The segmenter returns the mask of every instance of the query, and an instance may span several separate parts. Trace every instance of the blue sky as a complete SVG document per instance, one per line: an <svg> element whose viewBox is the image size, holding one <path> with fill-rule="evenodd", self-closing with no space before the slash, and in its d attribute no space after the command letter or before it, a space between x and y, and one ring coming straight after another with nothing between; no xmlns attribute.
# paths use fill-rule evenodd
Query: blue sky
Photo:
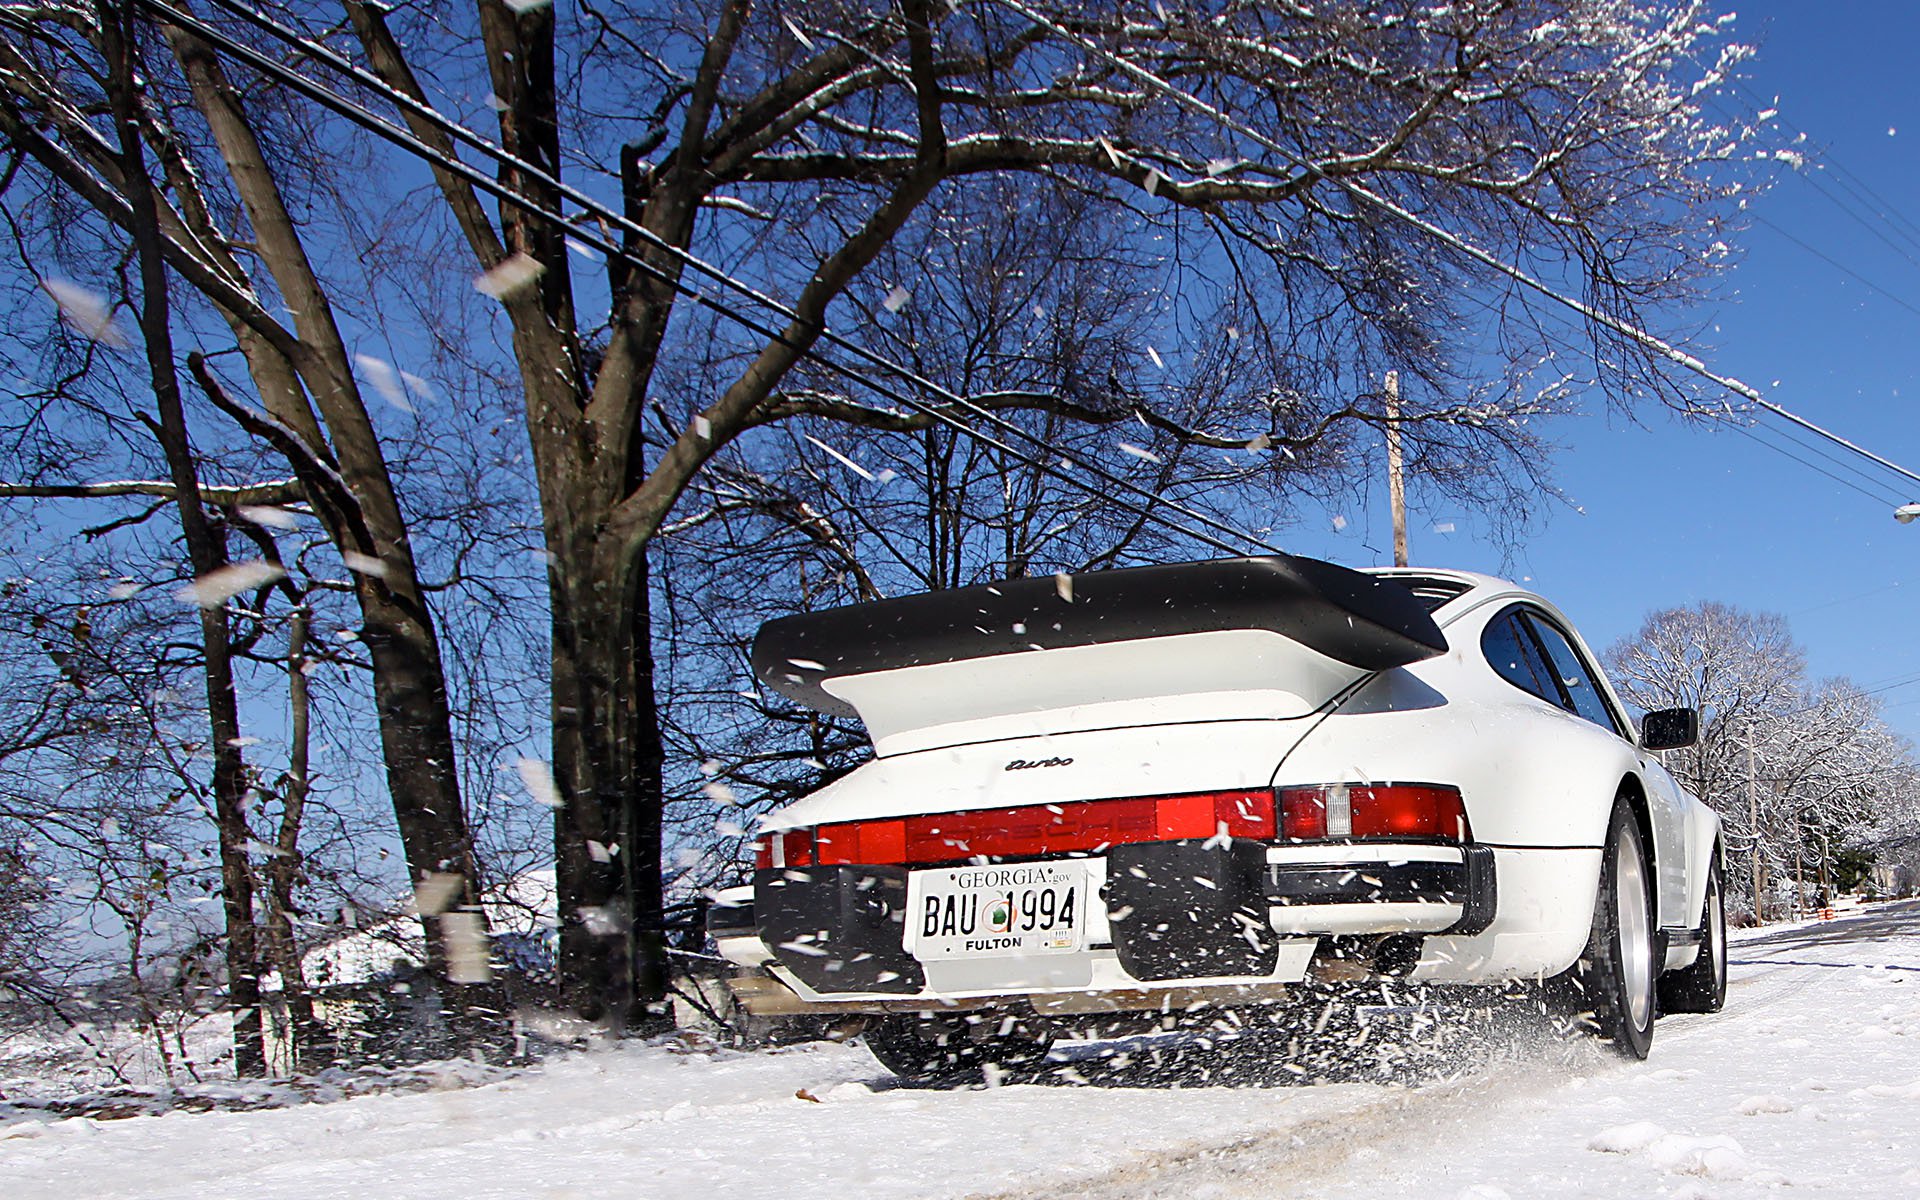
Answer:
<svg viewBox="0 0 1920 1200"><path fill-rule="evenodd" d="M1883 692L1890 724L1920 741L1920 526L1895 523L1891 503L1920 499L1920 488L1876 472L1872 499L1732 430L1695 427L1649 412L1643 428L1600 416L1562 421L1552 432L1565 449L1555 463L1556 480L1581 511L1556 504L1510 558L1457 511L1413 512L1411 560L1523 577L1567 610L1597 648L1633 632L1649 610L1711 599L1787 616L1815 675L1846 675L1869 688L1917 677ZM1920 329L1920 295L1920 89L1909 50L1920 37L1920 5L1775 1L1738 6L1737 37L1760 48L1744 66L1741 86L1760 102L1778 101L1781 124L1768 144L1785 144L1801 130L1814 151L1803 174L1783 169L1769 192L1754 202L1742 261L1727 281L1722 299L1698 310L1713 347L1711 366L1761 388L1771 399L1911 470L1920 471ZM1345 532L1295 533L1288 548L1357 565L1388 560L1392 545L1382 488L1370 513L1350 513ZM1857 222L1829 196L1846 196L1861 184L1887 203ZM1848 472L1781 437L1782 422L1768 420L1755 433L1836 475Z"/></svg>

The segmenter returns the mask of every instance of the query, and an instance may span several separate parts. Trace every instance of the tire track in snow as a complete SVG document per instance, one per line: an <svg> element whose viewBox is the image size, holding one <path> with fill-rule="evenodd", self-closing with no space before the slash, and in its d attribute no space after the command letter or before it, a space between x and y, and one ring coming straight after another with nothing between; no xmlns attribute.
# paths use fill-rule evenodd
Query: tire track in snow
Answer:
<svg viewBox="0 0 1920 1200"><path fill-rule="evenodd" d="M1494 1067L1465 1079L1407 1088L1372 1085L1353 1107L1319 1115L1263 1133L1215 1142L1198 1141L1146 1154L1101 1175L1064 1183L969 1195L969 1200L1162 1200L1169 1195L1224 1199L1244 1195L1264 1198L1316 1195L1316 1187L1355 1158L1377 1157L1381 1147L1405 1148L1455 1129L1492 1123L1506 1107L1562 1086L1569 1078L1609 1066L1598 1052L1581 1043L1551 1046L1546 1053Z"/></svg>
<svg viewBox="0 0 1920 1200"><path fill-rule="evenodd" d="M1322 1114L1260 1134L1213 1142L1199 1141L1146 1154L1098 1176L1060 1184L968 1196L969 1200L1158 1200L1171 1195L1221 1200L1237 1197L1313 1196L1351 1165L1361 1166L1388 1153L1417 1158L1423 1147L1493 1136L1523 1122L1526 1109L1579 1076L1599 1077L1641 1069L1641 1064L1614 1059L1594 1043L1552 1043L1465 1079L1406 1090L1374 1086L1350 1108ZM1818 928L1804 940L1792 929L1737 943L1727 1009L1721 1014L1663 1017L1654 1046L1688 1041L1745 1019L1766 1020L1775 1009L1822 982L1831 969L1879 964L1806 961L1824 947L1805 944L1817 935L1827 945L1858 946L1842 939L1856 933L1844 925ZM1886 918L1911 927L1913 910L1886 912ZM1857 933L1871 936L1885 921L1861 921ZM1790 954L1801 961L1770 961L1773 954Z"/></svg>

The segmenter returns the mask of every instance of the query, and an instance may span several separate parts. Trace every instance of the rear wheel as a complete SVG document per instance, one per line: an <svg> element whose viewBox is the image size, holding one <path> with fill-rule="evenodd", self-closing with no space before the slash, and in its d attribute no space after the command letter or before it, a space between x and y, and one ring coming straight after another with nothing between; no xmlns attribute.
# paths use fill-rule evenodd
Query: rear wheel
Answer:
<svg viewBox="0 0 1920 1200"><path fill-rule="evenodd" d="M1702 918L1700 953L1692 966L1664 974L1659 980L1659 1000L1662 1012L1683 1013L1711 1013L1720 1011L1724 1006L1727 982L1726 930L1720 866L1717 853L1710 867Z"/></svg>
<svg viewBox="0 0 1920 1200"><path fill-rule="evenodd" d="M1639 828L1625 801L1616 801L1609 827L1588 944L1577 963L1552 981L1558 1008L1577 1023L1586 1026L1623 1056L1644 1059L1650 1048L1655 1011L1657 978L1649 870Z"/></svg>
<svg viewBox="0 0 1920 1200"><path fill-rule="evenodd" d="M920 1013L881 1017L867 1024L865 1044L882 1066L909 1083L922 1086L956 1086L984 1081L994 1083L1028 1077L1042 1065L1051 1047L1051 1037L1039 1036L1012 1016L1003 1013L986 1012L965 1014Z"/></svg>

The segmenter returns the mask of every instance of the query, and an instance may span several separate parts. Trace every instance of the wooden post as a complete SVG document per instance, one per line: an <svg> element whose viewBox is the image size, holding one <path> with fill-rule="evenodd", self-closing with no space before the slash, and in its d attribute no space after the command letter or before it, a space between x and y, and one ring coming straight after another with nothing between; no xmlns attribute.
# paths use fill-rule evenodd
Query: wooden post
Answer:
<svg viewBox="0 0 1920 1200"><path fill-rule="evenodd" d="M1794 898L1792 908L1793 919L1797 920L1801 917L1802 907L1801 901L1803 894L1803 862L1801 824L1797 808L1793 815L1793 842L1795 858L1794 867Z"/></svg>
<svg viewBox="0 0 1920 1200"><path fill-rule="evenodd" d="M1399 426L1400 410L1399 376L1397 371L1388 371L1384 381L1390 501L1392 512L1394 544L1394 566L1407 567L1409 563L1405 505L1401 435Z"/></svg>
<svg viewBox="0 0 1920 1200"><path fill-rule="evenodd" d="M1762 845L1759 828L1757 783L1755 775L1754 747L1753 742L1754 731L1753 724L1749 721L1747 733L1747 753L1749 814L1752 843L1751 875L1752 879L1754 915L1755 926L1763 923L1763 911L1762 888L1763 884Z"/></svg>

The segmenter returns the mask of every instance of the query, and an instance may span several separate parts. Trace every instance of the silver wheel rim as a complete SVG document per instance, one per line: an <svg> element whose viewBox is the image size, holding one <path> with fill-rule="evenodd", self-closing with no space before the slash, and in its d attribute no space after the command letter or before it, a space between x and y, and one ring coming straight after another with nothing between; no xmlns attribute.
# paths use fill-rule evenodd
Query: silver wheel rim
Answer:
<svg viewBox="0 0 1920 1200"><path fill-rule="evenodd" d="M1716 994L1724 991L1727 967L1725 951L1725 912L1717 879L1712 888L1708 918L1708 949L1712 956L1713 985Z"/></svg>
<svg viewBox="0 0 1920 1200"><path fill-rule="evenodd" d="M1615 867L1616 883L1616 918L1623 982L1626 988L1629 1014L1634 1029L1645 1028L1651 1015L1653 970L1651 929L1647 905L1646 879L1637 837L1630 833L1620 841Z"/></svg>

